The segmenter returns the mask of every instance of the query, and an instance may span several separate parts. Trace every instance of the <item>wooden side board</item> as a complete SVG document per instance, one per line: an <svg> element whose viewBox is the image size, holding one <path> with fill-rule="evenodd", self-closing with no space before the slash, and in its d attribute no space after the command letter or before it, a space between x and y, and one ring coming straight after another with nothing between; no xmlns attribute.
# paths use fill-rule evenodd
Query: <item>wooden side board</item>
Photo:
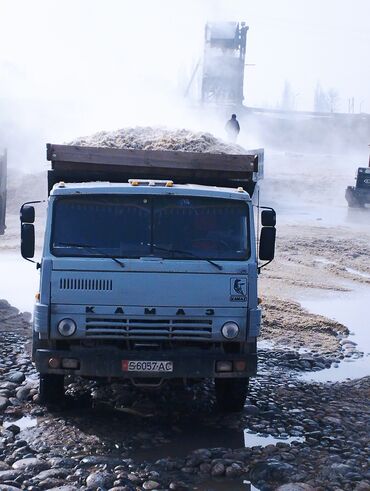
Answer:
<svg viewBox="0 0 370 491"><path fill-rule="evenodd" d="M195 153L190 152L119 149L47 144L47 159L52 162L52 169L59 170L79 170L109 172L120 172L120 169L140 171L141 168L150 171L161 173L161 169L166 170L171 170L174 177L185 174L189 171L202 172L203 176L209 173L213 176L215 172L227 173L230 177L231 173L235 178L244 177L257 171L258 165L258 156L254 154L242 155Z"/></svg>

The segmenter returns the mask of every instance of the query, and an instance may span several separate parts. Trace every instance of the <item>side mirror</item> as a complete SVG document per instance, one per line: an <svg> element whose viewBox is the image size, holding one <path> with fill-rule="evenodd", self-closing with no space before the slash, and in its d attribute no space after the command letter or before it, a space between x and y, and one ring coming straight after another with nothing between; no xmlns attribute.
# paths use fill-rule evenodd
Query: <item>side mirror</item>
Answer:
<svg viewBox="0 0 370 491"><path fill-rule="evenodd" d="M261 230L260 242L259 247L259 259L266 261L272 261L274 258L275 247L276 231L275 227L263 227Z"/></svg>
<svg viewBox="0 0 370 491"><path fill-rule="evenodd" d="M35 238L34 225L29 223L21 223L21 254L23 258L28 259L34 257L35 247Z"/></svg>
<svg viewBox="0 0 370 491"><path fill-rule="evenodd" d="M276 223L276 213L275 211L271 209L267 210L263 210L261 214L261 220L262 226L273 227L275 227Z"/></svg>
<svg viewBox="0 0 370 491"><path fill-rule="evenodd" d="M35 219L35 210L33 206L27 205L26 204L21 207L20 212L20 220L22 224L25 223L31 224L34 223Z"/></svg>

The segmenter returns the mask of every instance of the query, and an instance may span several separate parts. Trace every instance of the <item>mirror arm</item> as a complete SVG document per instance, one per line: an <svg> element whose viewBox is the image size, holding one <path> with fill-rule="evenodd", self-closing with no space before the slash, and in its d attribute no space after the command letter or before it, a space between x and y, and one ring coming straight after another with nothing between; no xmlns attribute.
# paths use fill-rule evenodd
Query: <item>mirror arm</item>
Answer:
<svg viewBox="0 0 370 491"><path fill-rule="evenodd" d="M43 203L47 201L48 200L37 200L39 201L34 201L26 202L21 205L21 210L25 205L34 204Z"/></svg>
<svg viewBox="0 0 370 491"><path fill-rule="evenodd" d="M266 266L272 262L273 261L272 259L268 261L263 264L258 266L257 269L258 274L260 274L262 268Z"/></svg>
<svg viewBox="0 0 370 491"><path fill-rule="evenodd" d="M36 270L41 269L41 263L38 262L28 258L22 258L32 263L36 264L36 269L38 269Z"/></svg>

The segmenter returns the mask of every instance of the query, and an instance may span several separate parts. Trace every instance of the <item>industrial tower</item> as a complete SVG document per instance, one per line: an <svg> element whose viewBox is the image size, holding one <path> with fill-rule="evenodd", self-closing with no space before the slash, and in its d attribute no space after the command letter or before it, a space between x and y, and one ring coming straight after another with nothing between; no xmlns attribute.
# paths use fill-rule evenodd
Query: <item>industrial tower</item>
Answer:
<svg viewBox="0 0 370 491"><path fill-rule="evenodd" d="M243 92L245 59L246 51L246 42L248 27L244 22L239 23L235 22L219 22L215 23L207 23L205 27L205 41L201 95L202 102L209 103L240 105L243 103L244 96Z"/></svg>

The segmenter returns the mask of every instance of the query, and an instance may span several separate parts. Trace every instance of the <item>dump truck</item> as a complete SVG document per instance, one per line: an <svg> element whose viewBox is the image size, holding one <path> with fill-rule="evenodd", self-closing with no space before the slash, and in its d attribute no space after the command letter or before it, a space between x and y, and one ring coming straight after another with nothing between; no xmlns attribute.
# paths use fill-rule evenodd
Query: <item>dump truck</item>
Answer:
<svg viewBox="0 0 370 491"><path fill-rule="evenodd" d="M7 154L6 149L0 156L0 235L3 235L5 233L6 225L6 204L7 190L6 192L7 186Z"/></svg>
<svg viewBox="0 0 370 491"><path fill-rule="evenodd" d="M349 186L346 188L345 197L347 201L349 207L354 208L362 208L366 206L364 205L370 204L370 156L369 161L368 167L359 167L357 170L356 182L355 186Z"/></svg>
<svg viewBox="0 0 370 491"><path fill-rule="evenodd" d="M52 167L48 174L49 193L45 237L41 261L36 263L40 271L40 286L34 310L32 357L40 376L40 398L43 403L62 403L66 375L74 375L104 382L119 381L142 387L159 387L163 384L180 381L189 384L208 379L214 379L216 401L223 411L240 411L244 405L250 377L257 374L257 339L260 333L261 313L257 290L257 278L261 268L274 258L276 212L269 208L261 210L252 202L261 172L262 152L240 155L134 150L47 144L47 157ZM31 202L21 207L21 254L31 262L35 252L35 208Z"/></svg>

